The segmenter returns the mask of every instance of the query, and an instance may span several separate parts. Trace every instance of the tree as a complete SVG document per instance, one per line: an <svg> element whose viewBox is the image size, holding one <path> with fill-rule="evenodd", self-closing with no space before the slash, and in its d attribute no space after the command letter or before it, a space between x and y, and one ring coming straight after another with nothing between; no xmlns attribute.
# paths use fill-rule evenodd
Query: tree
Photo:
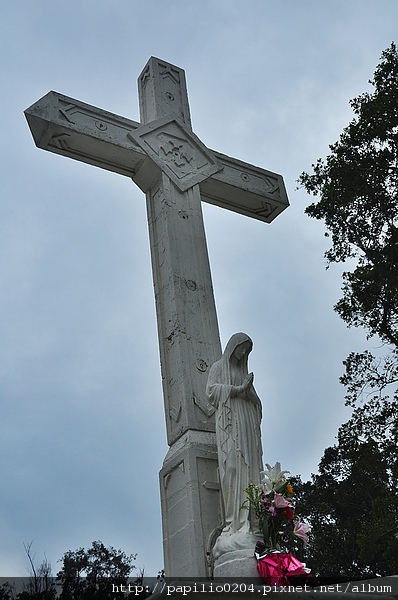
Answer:
<svg viewBox="0 0 398 600"><path fill-rule="evenodd" d="M24 591L18 594L18 600L26 600L30 599L35 600L53 600L56 596L56 591L52 575L51 565L46 557L38 567L36 567L34 559L35 557L32 553L32 542L24 544L24 548L30 564L30 575L28 583L25 587Z"/></svg>
<svg viewBox="0 0 398 600"><path fill-rule="evenodd" d="M15 589L13 585L9 582L5 582L0 585L0 600L14 600L15 596Z"/></svg>
<svg viewBox="0 0 398 600"><path fill-rule="evenodd" d="M311 217L325 221L326 236L331 238L331 248L324 254L329 264L336 262L349 262L353 269L343 273L342 297L335 306L336 311L348 326L364 327L369 337L377 336L386 347L387 353L384 359L375 358L369 351L361 354L351 353L345 362L346 372L341 381L348 387L347 401L353 405L370 390L381 391L398 381L398 93L398 55L396 46L393 42L383 53L371 83L374 88L373 93L365 93L350 101L355 117L345 129L336 143L330 146L331 154L324 160L320 159L312 165L313 173L301 173L299 182L308 193L319 197L318 201L307 207L305 212Z"/></svg>
<svg viewBox="0 0 398 600"><path fill-rule="evenodd" d="M354 408L350 420L339 429L337 445L326 450L319 467L319 474L300 488L304 511L312 517L314 546L311 553L315 561L319 559L319 568L326 564L330 573L361 575L390 574L398 567L398 507L396 493L398 470L398 284L398 55L396 46L393 42L383 53L370 83L374 89L350 101L355 117L344 130L337 142L329 147L330 155L312 165L312 174L302 173L298 182L318 200L306 208L306 215L324 221L331 246L325 253L328 268L332 263L344 263L351 269L343 272L342 297L334 308L348 326L363 327L369 339L374 337L385 352L376 355L367 348L362 353L351 352L344 362L345 372L340 380L346 386L346 404Z"/></svg>
<svg viewBox="0 0 398 600"><path fill-rule="evenodd" d="M304 558L316 576L332 579L337 578L356 579L366 577L385 576L395 574L398 569L398 540L396 535L398 507L398 498L388 465L376 442L371 439L360 443L354 436L343 438L339 436L339 444L326 449L319 465L319 473L312 476L312 481L304 483L298 478L292 482L295 492L297 514L312 525L309 545Z"/></svg>
<svg viewBox="0 0 398 600"><path fill-rule="evenodd" d="M104 600L118 598L126 598L126 593L121 590L121 586L127 586L129 576L135 568L134 562L137 555L126 555L123 551L110 547L105 547L101 541L94 541L89 549L80 548L74 551L69 551L64 554L62 559L63 565L56 577L62 584L61 600ZM117 592L113 592L114 586L117 586ZM142 578L142 572L138 578Z"/></svg>

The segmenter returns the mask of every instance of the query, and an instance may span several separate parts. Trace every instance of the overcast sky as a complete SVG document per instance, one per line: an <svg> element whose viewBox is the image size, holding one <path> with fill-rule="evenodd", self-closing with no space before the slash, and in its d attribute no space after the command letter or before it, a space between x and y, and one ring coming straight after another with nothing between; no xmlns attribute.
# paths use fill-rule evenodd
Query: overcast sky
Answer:
<svg viewBox="0 0 398 600"><path fill-rule="evenodd" d="M248 367L255 373L255 387L263 403L263 459L309 479L327 446L333 445L339 425L349 417L339 379L347 353L367 347L362 331L348 330L332 309L340 294L340 266L325 271L323 226L303 214L311 199L295 186L298 176L329 149L353 115L347 100L371 88L368 84L383 50L395 39L398 23L397 0L19 0L2 0L0 10L0 44L2 60L0 252L0 465L0 576L26 576L29 570L22 543L32 541L38 563L46 554L56 574L62 554L97 540L138 555L137 564L153 576L163 567L158 474L167 450L152 281L144 195L130 179L35 148L23 111L51 89L138 121L137 77L152 54L185 69L194 131L208 147L283 175L291 206L270 225L205 204L204 213L222 343L238 330L248 333L255 341Z"/></svg>

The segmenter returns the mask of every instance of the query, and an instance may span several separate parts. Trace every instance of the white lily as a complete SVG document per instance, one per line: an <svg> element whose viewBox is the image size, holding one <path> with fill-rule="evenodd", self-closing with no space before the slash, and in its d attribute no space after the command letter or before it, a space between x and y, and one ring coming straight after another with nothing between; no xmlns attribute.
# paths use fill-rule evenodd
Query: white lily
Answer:
<svg viewBox="0 0 398 600"><path fill-rule="evenodd" d="M276 462L275 466L271 467L267 462L266 464L267 470L261 471L264 476L263 483L264 491L266 494L274 490L286 481L286 478L284 477L285 473L290 473L290 471L284 470L282 472L280 462Z"/></svg>

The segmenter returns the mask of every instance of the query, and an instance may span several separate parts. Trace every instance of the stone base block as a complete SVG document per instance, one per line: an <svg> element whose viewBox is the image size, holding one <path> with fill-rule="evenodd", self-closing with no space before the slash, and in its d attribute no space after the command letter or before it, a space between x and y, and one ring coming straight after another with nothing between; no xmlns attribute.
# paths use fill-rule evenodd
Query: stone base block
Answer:
<svg viewBox="0 0 398 600"><path fill-rule="evenodd" d="M218 466L215 434L211 432L188 431L171 447L160 473L160 483L164 548L165 570L168 577L176 578L183 577L209 578L211 574L210 562L211 542L218 529L219 524L222 520L220 489L218 481Z"/></svg>
<svg viewBox="0 0 398 600"><path fill-rule="evenodd" d="M230 533L223 531L217 539L213 549L213 575L215 579L248 578L254 583L261 583L262 581L257 572L257 561L254 555L255 546L257 541L263 539L259 535L249 532Z"/></svg>
<svg viewBox="0 0 398 600"><path fill-rule="evenodd" d="M246 550L238 550L223 554L214 564L214 578L217 580L222 579L241 578L245 580L249 578L252 583L259 584L262 582L257 570L257 561L253 554L253 551L250 552Z"/></svg>

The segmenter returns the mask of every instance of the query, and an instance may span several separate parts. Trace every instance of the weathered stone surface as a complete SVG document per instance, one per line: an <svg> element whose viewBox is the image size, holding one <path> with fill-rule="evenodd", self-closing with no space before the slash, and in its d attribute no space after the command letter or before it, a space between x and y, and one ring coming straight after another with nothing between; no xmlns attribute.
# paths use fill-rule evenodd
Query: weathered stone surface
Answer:
<svg viewBox="0 0 398 600"><path fill-rule="evenodd" d="M165 459L160 475L162 514L167 516L163 521L163 532L165 555L165 561L171 571L181 573L188 577L209 577L211 573L211 550L213 539L219 534L219 525L222 520L222 509L219 491L217 453L214 433L208 432L189 430L172 445Z"/></svg>
<svg viewBox="0 0 398 600"><path fill-rule="evenodd" d="M37 147L133 178L139 187L146 192L148 184L153 184L159 177L159 168L146 154L142 148L135 140L134 133L140 127L140 123L109 112L56 92L51 91L24 112ZM279 214L289 206L288 200L282 176L211 150L213 155L222 168L211 176L200 183L201 197L204 201L265 222L270 222Z"/></svg>
<svg viewBox="0 0 398 600"><path fill-rule="evenodd" d="M146 194L156 306L168 443L171 447L160 474L163 515L165 570L169 576L209 576L208 555L218 527L222 522L219 488L216 475L217 455L214 432L214 409L207 401L205 390L209 366L219 358L221 351L201 206L201 199L269 223L289 205L281 176L209 150L192 131L184 70L152 56L138 79L140 103L141 124L54 92L49 93L24 112L37 147L131 177Z"/></svg>
<svg viewBox="0 0 398 600"><path fill-rule="evenodd" d="M186 127L184 123L175 117L173 118L164 117L139 128L129 135L173 182L179 190L183 192L195 185L204 181L224 167L218 162L213 152L206 148L197 136Z"/></svg>

